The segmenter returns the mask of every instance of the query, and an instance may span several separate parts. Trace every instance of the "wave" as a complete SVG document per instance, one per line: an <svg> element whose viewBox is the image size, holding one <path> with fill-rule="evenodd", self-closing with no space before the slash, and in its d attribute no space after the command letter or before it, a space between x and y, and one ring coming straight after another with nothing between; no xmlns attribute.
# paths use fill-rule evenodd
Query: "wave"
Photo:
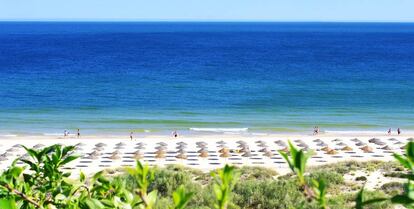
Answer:
<svg viewBox="0 0 414 209"><path fill-rule="evenodd" d="M248 130L248 128L190 128L188 129L192 131L203 132L213 132L217 133L234 132L247 132Z"/></svg>

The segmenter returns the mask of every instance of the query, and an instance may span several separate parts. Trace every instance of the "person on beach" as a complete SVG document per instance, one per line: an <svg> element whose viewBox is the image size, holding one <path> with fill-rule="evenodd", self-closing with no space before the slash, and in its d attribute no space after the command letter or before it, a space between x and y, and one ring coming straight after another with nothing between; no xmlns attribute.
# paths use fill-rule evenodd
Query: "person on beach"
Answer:
<svg viewBox="0 0 414 209"><path fill-rule="evenodd" d="M80 138L80 129L78 127L77 132L77 137Z"/></svg>
<svg viewBox="0 0 414 209"><path fill-rule="evenodd" d="M133 138L133 132L130 132L130 139L132 142Z"/></svg>
<svg viewBox="0 0 414 209"><path fill-rule="evenodd" d="M319 133L319 127L317 126L314 127L314 132L313 133L314 135L318 135Z"/></svg>
<svg viewBox="0 0 414 209"><path fill-rule="evenodd" d="M175 129L172 133L172 136L175 138L179 137L178 136L178 134L176 130Z"/></svg>
<svg viewBox="0 0 414 209"><path fill-rule="evenodd" d="M398 135L402 134L401 133L401 129L399 127L397 130Z"/></svg>
<svg viewBox="0 0 414 209"><path fill-rule="evenodd" d="M67 130L64 130L64 137L67 137L69 133L68 132Z"/></svg>
<svg viewBox="0 0 414 209"><path fill-rule="evenodd" d="M389 134L387 135L391 135L392 130L390 129L392 128L389 128L387 133Z"/></svg>

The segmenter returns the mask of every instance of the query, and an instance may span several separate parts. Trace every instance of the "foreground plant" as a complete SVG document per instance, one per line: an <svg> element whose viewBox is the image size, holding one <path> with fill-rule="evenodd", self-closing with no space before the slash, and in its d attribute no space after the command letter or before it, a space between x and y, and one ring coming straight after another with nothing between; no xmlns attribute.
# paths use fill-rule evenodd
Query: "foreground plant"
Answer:
<svg viewBox="0 0 414 209"><path fill-rule="evenodd" d="M211 174L214 178L215 181L213 186L215 195L216 197L216 201L215 208L218 209L227 209L231 201L231 193L235 185L238 178L238 173L236 173L235 168L231 166L227 165L224 168L219 170L215 173L214 172Z"/></svg>

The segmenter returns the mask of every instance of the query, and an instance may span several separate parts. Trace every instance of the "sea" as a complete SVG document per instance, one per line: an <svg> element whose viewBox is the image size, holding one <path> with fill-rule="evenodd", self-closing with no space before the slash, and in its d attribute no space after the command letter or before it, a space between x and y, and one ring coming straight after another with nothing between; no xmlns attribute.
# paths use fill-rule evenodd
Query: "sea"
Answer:
<svg viewBox="0 0 414 209"><path fill-rule="evenodd" d="M325 132L386 132L388 128L414 131L414 23L361 23L243 22L0 22L0 135L6 136L23 135L47 135L62 134L65 129L74 132L79 128L85 134L127 134L131 131L142 133L168 133L174 130L191 133L311 133L315 125Z"/></svg>

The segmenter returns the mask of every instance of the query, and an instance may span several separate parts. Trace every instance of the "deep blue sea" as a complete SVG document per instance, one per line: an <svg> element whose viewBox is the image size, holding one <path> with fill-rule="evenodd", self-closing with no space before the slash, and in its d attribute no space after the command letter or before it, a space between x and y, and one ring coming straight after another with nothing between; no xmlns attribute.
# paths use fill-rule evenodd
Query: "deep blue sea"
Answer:
<svg viewBox="0 0 414 209"><path fill-rule="evenodd" d="M157 132L195 128L248 128L248 132L311 132L315 125L326 131L384 131L390 127L405 130L414 130L414 24L404 23L176 23L172 22L154 23L40 22L0 22L0 134L51 134L79 128L84 132L110 134L127 133L131 130Z"/></svg>

